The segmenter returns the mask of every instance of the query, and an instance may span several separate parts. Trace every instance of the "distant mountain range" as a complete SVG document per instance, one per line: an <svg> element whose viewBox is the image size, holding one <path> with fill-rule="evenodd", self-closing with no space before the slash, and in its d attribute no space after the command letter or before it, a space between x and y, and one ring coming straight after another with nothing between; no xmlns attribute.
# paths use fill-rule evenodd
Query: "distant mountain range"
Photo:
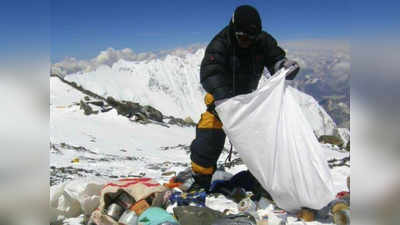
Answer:
<svg viewBox="0 0 400 225"><path fill-rule="evenodd" d="M194 45L187 48L183 48L167 51L135 54L129 49L118 50L108 49L102 52L95 58L88 61L69 58L52 65L52 73L68 75L66 79L74 81L88 89L105 96L112 96L124 100L136 101L140 103L153 105L162 111L170 114L183 117L189 115L196 121L204 110L203 99L204 93L199 82L199 69L201 60L204 54L205 45ZM315 41L283 43L282 47L287 51L287 57L298 61L301 67L300 72L291 85L315 98L318 102L328 113L339 127L349 128L350 120L350 58L348 44L341 42Z"/></svg>
<svg viewBox="0 0 400 225"><path fill-rule="evenodd" d="M299 74L293 82L293 86L304 92L313 96L324 108L328 112L339 127L350 128L350 62L349 45L345 43L338 43L313 41L307 42L291 43L284 46L288 53L288 57L297 60L300 64L302 69Z"/></svg>

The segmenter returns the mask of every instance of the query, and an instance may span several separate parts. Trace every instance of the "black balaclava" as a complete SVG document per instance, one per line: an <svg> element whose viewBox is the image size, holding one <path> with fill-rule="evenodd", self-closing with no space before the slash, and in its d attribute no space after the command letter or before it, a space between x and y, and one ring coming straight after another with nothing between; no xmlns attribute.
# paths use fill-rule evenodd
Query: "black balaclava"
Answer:
<svg viewBox="0 0 400 225"><path fill-rule="evenodd" d="M243 5L236 8L233 16L232 19L233 26L235 30L235 32L243 32L247 33L251 35L256 35L260 33L262 29L262 26L260 16L258 12L254 7L247 5Z"/></svg>

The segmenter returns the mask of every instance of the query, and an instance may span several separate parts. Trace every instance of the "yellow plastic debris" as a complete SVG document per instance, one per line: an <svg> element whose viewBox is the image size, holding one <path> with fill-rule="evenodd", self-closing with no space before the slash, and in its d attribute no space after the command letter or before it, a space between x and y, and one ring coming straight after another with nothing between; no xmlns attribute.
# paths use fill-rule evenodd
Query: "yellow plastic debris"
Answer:
<svg viewBox="0 0 400 225"><path fill-rule="evenodd" d="M79 158L75 158L70 162L75 163L79 163Z"/></svg>

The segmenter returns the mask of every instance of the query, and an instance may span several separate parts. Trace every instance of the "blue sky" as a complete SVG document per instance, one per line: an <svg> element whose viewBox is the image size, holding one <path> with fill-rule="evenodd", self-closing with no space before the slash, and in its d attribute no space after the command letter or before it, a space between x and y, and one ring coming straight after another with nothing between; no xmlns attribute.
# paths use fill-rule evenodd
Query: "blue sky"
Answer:
<svg viewBox="0 0 400 225"><path fill-rule="evenodd" d="M0 67L8 64L13 61L21 62L21 60L28 61L35 57L35 59L48 57L50 50L50 6L49 1L19 0L1 1L0 12Z"/></svg>
<svg viewBox="0 0 400 225"><path fill-rule="evenodd" d="M343 39L348 34L349 16L349 6L347 2L342 0L328 1L301 1L285 2L272 0L264 1L237 1L233 0L193 1L130 1L124 0L106 1L100 0L94 1L60 0L51 2L51 61L58 61L67 56L72 56L82 60L95 57L100 51L110 47L117 49L130 48L135 52L140 52L165 50L197 43L208 43L215 34L227 24L235 8L242 4L250 4L257 8L261 16L264 29L281 41L317 38L330 39Z"/></svg>
<svg viewBox="0 0 400 225"><path fill-rule="evenodd" d="M377 36L383 39L389 38L396 39L399 35L399 25L400 17L398 12L400 1L386 1L382 3L374 1L349 1L345 0L325 1L316 0L302 1L288 1L266 0L250 1L228 0L177 1L104 0L10 0L3 1L0 10L0 43L0 60L5 64L11 59L19 60L23 58L30 59L40 57L47 58L50 52L52 62L59 61L68 56L75 57L79 59L89 59L95 57L102 50L112 47L116 49L130 48L137 53L141 52L173 49L177 47L187 46L194 43L206 43L222 28L227 24L236 6L243 4L251 4L258 9L262 17L264 29L272 34L279 42L296 40L313 39L345 39L356 33L356 40L373 36Z"/></svg>

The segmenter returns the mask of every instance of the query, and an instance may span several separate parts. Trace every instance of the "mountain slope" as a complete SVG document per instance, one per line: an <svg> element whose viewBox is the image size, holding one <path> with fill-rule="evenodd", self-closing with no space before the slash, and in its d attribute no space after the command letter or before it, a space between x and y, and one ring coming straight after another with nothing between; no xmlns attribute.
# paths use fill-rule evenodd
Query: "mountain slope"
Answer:
<svg viewBox="0 0 400 225"><path fill-rule="evenodd" d="M195 135L195 127L181 127L173 125L167 127L154 124L145 125L137 123L117 114L115 110L88 116L84 115L82 111L76 103L83 97L82 93L62 82L56 77L50 77L50 173L50 199L56 198L54 193L61 188L68 187L72 197L76 196L82 191L81 187L96 180L105 183L115 179L130 177L150 177L161 183L167 182L175 172L181 171L190 165L190 158L188 152L188 148ZM75 225L82 224L85 218L81 209L72 209L67 216L59 216L60 212L56 210L71 203L69 199L61 199L58 205L51 205L51 212L58 212L51 215L51 222L57 221L60 223L50 223L55 224ZM231 213L239 213L237 204L222 196L207 196L206 205L213 209L221 211L227 210ZM346 178L350 173L350 168L346 166L335 166L331 170L334 181L335 192L346 190ZM260 204L260 208L257 212L260 216L268 214L270 224L280 224L283 220L282 213L274 213L275 208L272 204L264 199ZM347 158L350 154L328 144L321 144L321 150L325 152L326 160ZM290 213L284 215L287 224L297 224L296 214ZM244 164L238 164L226 170L234 174L247 168ZM325 220L306 223L316 225L333 223ZM228 153L224 150L218 162L222 164ZM233 154L232 160L238 159L238 155ZM163 172L172 172L167 174Z"/></svg>
<svg viewBox="0 0 400 225"><path fill-rule="evenodd" d="M161 59L154 59L143 61L132 61L120 60L111 66L102 66L90 72L72 74L65 77L66 80L73 81L80 85L84 88L104 97L112 96L117 99L131 101L153 106L165 114L183 118L190 116L194 121L198 121L201 113L205 110L203 100L205 93L200 84L199 77L200 62L204 54L204 49L200 49L193 53L189 52L180 56L172 55L168 55ZM298 98L303 110L313 127L317 135L329 134L333 134L336 126L331 118L313 97L298 91ZM262 78L261 83L265 82L266 78Z"/></svg>
<svg viewBox="0 0 400 225"><path fill-rule="evenodd" d="M313 96L319 103L329 114L339 127L350 128L350 61L349 44L345 42L335 42L313 40L309 41L295 42L284 44L288 57L298 61L301 67L299 74L293 82L293 86L306 93Z"/></svg>
<svg viewBox="0 0 400 225"><path fill-rule="evenodd" d="M317 39L313 40L307 40L286 42L280 43L287 53L287 57L295 60L299 62L301 69L296 79L290 84L298 89L314 97L340 127L350 128L350 61L349 44L345 41L340 41L320 40ZM164 51L154 52L148 52L137 54L131 49L128 48L119 50L111 48L101 51L99 55L89 60L78 60L74 58L67 58L62 61L52 64L51 69L52 73L62 74L85 73L98 69L105 65L111 67L121 59L130 62L149 62L153 60L159 60L164 62L167 57L187 58L199 51L204 51L206 44L196 44L187 47ZM200 62L201 58L194 57L193 61L195 68ZM161 88L169 88L170 86L161 85ZM182 68L190 68L184 64ZM193 76L198 77L197 72ZM192 117L197 118L198 114ZM175 99L169 99L173 102ZM190 73L186 75L192 76ZM177 110L182 112L182 109ZM168 67L166 63L163 64Z"/></svg>
<svg viewBox="0 0 400 225"><path fill-rule="evenodd" d="M161 60L159 59L144 61L129 62L124 60L120 60L111 67L106 66L102 66L93 71L86 73L69 75L64 78L70 81L74 81L85 88L105 97L110 96L120 100L126 100L151 105L168 115L178 116L183 118L190 116L196 121L204 110L203 101L204 92L199 85L199 78L198 73L200 65L200 60L204 52L200 50L193 54L189 54L184 57L179 57L170 55Z"/></svg>

